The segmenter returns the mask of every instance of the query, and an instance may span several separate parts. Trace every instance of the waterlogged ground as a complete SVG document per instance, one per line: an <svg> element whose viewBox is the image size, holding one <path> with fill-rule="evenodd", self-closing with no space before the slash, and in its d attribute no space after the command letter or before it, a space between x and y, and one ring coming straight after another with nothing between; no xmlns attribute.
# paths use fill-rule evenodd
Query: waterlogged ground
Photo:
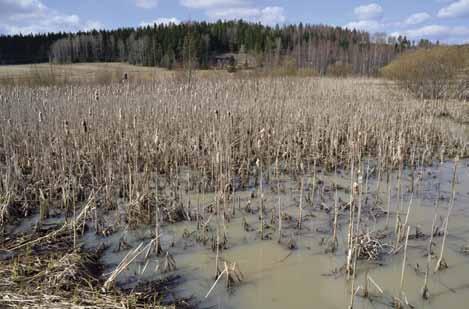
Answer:
<svg viewBox="0 0 469 309"><path fill-rule="evenodd" d="M336 254L324 254L324 246L320 246L321 239L328 236L326 232L328 228L327 219L323 211L308 209L305 214L313 213L316 217L306 220L302 231L292 231L299 249L291 251L278 244L275 239L270 241L253 240L251 234L247 235L239 228L241 224L236 220L227 226L233 247L223 252L223 256L227 259L238 263L245 276L246 281L231 294L227 293L221 284L204 303L207 307L212 306L219 308L309 308L313 306L319 308L346 308L350 301L350 283L345 280L345 276L332 272L344 265L346 240L345 228L341 234L340 248ZM423 301L420 296L427 261L426 254L429 240L410 240L404 280L404 289L410 304L418 308L466 308L469 300L469 257L461 254L461 248L469 243L469 176L468 161L460 162L458 171L455 204L449 225L449 233L445 258L449 265L449 269L431 275L429 282L431 297L429 301ZM362 262L358 264L358 277L355 284L364 287L364 271L369 270L369 275L384 291L384 297L375 288L369 287L372 300L356 297L354 308L388 308L392 296L399 295L403 255L401 250L400 254L385 256L381 261L373 263ZM178 262L182 272L185 268L188 275L187 289L202 299L213 284L215 254L203 250L194 252L180 253ZM429 235L434 214L434 204L438 194L438 178L434 178L439 171L434 167L425 169L420 193L413 196L408 222L413 226L419 226L424 234ZM438 226L446 214L451 192L451 183L453 163L448 161L441 166L441 191ZM292 197L282 196L282 203L293 216L297 213L294 193ZM384 228L385 217L377 221L376 226L370 225L370 229L378 230ZM406 211L412 194L406 192L402 202ZM434 250L438 255L443 238L439 237L434 240L437 245ZM394 191L391 203L391 209L397 205L397 197ZM395 221L395 211L390 216L391 231ZM168 230L177 236L181 229L173 228ZM433 259L432 270L437 260ZM252 218L254 225L258 221ZM416 233L413 227L411 235ZM395 240L389 239L390 244Z"/></svg>
<svg viewBox="0 0 469 309"><path fill-rule="evenodd" d="M338 205L347 204L349 197L350 177L345 173L334 176L319 169L316 173L317 184L313 195L313 174L304 177L303 208L303 223L301 231L296 228L300 198L299 179L294 180L284 177L280 179L280 194L276 193L277 182L274 178L264 184L265 206L267 210L265 235L271 239L261 240L259 233L259 217L260 193L252 188L236 192L226 206L228 215L224 224L220 219L220 228L227 236L226 249L219 252L222 260L236 262L244 276L244 282L227 292L224 279L220 281L206 298L214 282L215 272L215 253L211 248L211 238L215 236L216 216L206 211L215 204L214 194L186 194L182 196L183 203L191 206L192 212L198 203L204 218L200 222L211 229L205 234L208 240L205 244L196 240L196 222L186 222L162 225L162 248L174 257L177 265L176 273L183 277L180 286L169 294L176 298L192 296L203 308L346 308L350 302L351 283L341 270L345 263L348 210L342 210L339 216L339 248L335 254L325 253L325 242L331 238L335 193L332 184L338 183ZM445 259L450 268L431 275L429 281L430 299L424 302L420 296L427 261L426 252L437 199L439 204L436 225L441 227L449 206L454 162L450 161L424 168L418 171L414 195L409 192L410 184L409 172L404 172L401 198L397 195L396 172L391 177L391 197L389 221L386 214L388 193L386 183L381 183L377 206L373 208L363 208L361 232L381 231L388 236L379 241L390 246L379 261L358 261L355 287L363 288L365 271L383 290L383 294L370 284L370 298L361 298L362 290L357 293L354 308L388 308L393 296L399 296L403 255L402 249L396 254L387 254L395 244L394 229L397 211L400 204L404 221L409 206L409 222L412 227L405 270L404 291L410 304L418 308L466 308L469 301L469 257L460 250L469 243L469 160L463 160L458 163L455 203L450 219ZM145 226L131 231L115 224L116 232L107 237L97 235L91 227L81 240L85 247L107 246L101 260L108 274L112 272L128 252L143 242L148 244L155 227ZM142 256L117 278L119 286L132 287L138 283L167 276L161 273L162 258L151 256L147 263ZM20 226L10 227L12 233L24 233L37 223L37 216L22 221ZM365 205L375 205L376 177L368 177L368 199ZM284 218L282 244L279 244L276 217L278 213L279 199ZM432 249L437 257L440 252L442 236L434 238L436 246ZM106 214L105 219L110 225L118 220L118 213ZM61 215L47 220L44 225L64 222ZM417 226L423 235L414 240ZM286 243L294 243L297 249L289 250ZM432 271L436 261L436 257L432 261Z"/></svg>

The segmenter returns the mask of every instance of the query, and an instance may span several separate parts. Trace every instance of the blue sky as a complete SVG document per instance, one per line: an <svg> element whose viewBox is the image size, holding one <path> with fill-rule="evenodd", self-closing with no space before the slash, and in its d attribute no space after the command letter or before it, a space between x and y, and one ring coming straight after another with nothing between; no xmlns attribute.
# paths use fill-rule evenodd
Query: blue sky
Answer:
<svg viewBox="0 0 469 309"><path fill-rule="evenodd" d="M449 43L469 42L469 0L383 0L379 1L351 0L188 0L0 0L0 33L6 34L88 30L95 28L103 28L110 29L119 27L136 26L152 23L182 22L191 20L243 19L270 25L292 23L328 24L366 30L372 33L384 32L390 35L403 34L415 40L423 37Z"/></svg>

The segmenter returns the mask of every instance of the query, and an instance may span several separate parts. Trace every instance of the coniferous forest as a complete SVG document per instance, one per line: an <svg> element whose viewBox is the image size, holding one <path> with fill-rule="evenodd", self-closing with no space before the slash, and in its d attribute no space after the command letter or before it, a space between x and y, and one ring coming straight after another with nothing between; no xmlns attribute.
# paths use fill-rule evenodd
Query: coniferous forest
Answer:
<svg viewBox="0 0 469 309"><path fill-rule="evenodd" d="M96 62L126 62L137 65L165 67L170 69L188 62L201 69L211 68L217 55L229 53L244 53L254 56L258 66L277 66L288 60L299 68L310 68L324 75L333 66L345 66L353 73L359 75L372 75L403 51L412 47L411 42L404 37L393 38L372 36L366 32L322 25L293 25L272 27L247 22L241 21L196 22L129 28L73 33L0 36L0 64L13 64L46 62L61 63Z"/></svg>

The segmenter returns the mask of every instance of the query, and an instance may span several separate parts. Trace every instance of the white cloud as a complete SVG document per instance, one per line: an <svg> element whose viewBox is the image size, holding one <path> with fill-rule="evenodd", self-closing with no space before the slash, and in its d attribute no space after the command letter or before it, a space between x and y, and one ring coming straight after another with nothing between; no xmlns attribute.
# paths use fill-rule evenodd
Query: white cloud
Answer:
<svg viewBox="0 0 469 309"><path fill-rule="evenodd" d="M271 25L281 24L285 23L286 19L285 15L284 8L275 6L273 7L265 7L265 8L261 10L261 14L259 17L259 21L264 24Z"/></svg>
<svg viewBox="0 0 469 309"><path fill-rule="evenodd" d="M235 8L217 9L208 11L208 15L213 19L250 19L255 16L257 16L260 14L260 10L256 8L242 7L240 8Z"/></svg>
<svg viewBox="0 0 469 309"><path fill-rule="evenodd" d="M135 5L140 8L147 9L153 8L157 6L159 1L157 0L136 0Z"/></svg>
<svg viewBox="0 0 469 309"><path fill-rule="evenodd" d="M345 27L349 29L353 29L367 31L372 33L377 32L384 30L385 25L375 20L362 20L358 21L351 22L345 25Z"/></svg>
<svg viewBox="0 0 469 309"><path fill-rule="evenodd" d="M182 5L189 8L204 9L210 9L220 7L237 7L246 5L248 3L244 0L180 0L181 5Z"/></svg>
<svg viewBox="0 0 469 309"><path fill-rule="evenodd" d="M435 25L426 26L414 29L409 29L395 34L405 35L409 38L414 39L425 38L433 40L441 40L447 42L461 42L465 41L469 39L469 27L465 26L459 26L451 27L453 26Z"/></svg>
<svg viewBox="0 0 469 309"><path fill-rule="evenodd" d="M413 40L424 38L436 41L437 40L452 44L466 42L469 38L469 25L460 26L442 25L434 24L426 25L423 23L427 23L433 18L428 12L418 12L409 16L403 20L390 20L383 17L383 7L373 2L372 4L360 6L354 9L356 19L343 26L352 29L366 31L372 34L378 32L384 32L389 33L393 36L405 36ZM469 15L469 0L449 0L454 2L438 12L438 17L459 17ZM449 2L446 0L435 0L439 2Z"/></svg>
<svg viewBox="0 0 469 309"><path fill-rule="evenodd" d="M359 6L354 9L354 13L359 20L370 20L374 19L379 18L382 16L383 12L383 8L379 5L375 3L371 3L373 4Z"/></svg>
<svg viewBox="0 0 469 309"><path fill-rule="evenodd" d="M464 17L469 16L469 0L459 0L439 10L437 16L441 18L449 18Z"/></svg>
<svg viewBox="0 0 469 309"><path fill-rule="evenodd" d="M206 15L212 20L234 20L241 19L253 22L259 22L263 24L270 25L283 24L286 20L285 11L283 7L275 6L259 7L255 5L255 1L251 0L180 0L181 5L189 8L205 10Z"/></svg>
<svg viewBox="0 0 469 309"><path fill-rule="evenodd" d="M430 19L431 17L431 15L425 12L420 12L422 13L417 13L410 16L405 20L405 24L410 25L415 25L420 24Z"/></svg>
<svg viewBox="0 0 469 309"><path fill-rule="evenodd" d="M144 27L147 26L151 26L155 24L159 25L162 24L164 25L173 24L177 25L181 23L182 22L178 19L174 17L169 18L161 17L163 18L158 18L155 20L151 22L145 22L145 21L140 23L140 26Z"/></svg>
<svg viewBox="0 0 469 309"><path fill-rule="evenodd" d="M283 24L286 20L284 8L275 6L273 7L258 8L252 7L243 7L235 8L217 9L208 11L207 14L211 19L220 19L225 20L242 19L247 21L258 22L263 24L270 25Z"/></svg>
<svg viewBox="0 0 469 309"><path fill-rule="evenodd" d="M22 34L56 32L62 31L73 32L81 30L87 30L104 28L100 22L96 21L84 21L78 16L74 14L66 14L50 8L45 5L39 0L0 0L0 33L13 34L24 33Z"/></svg>
<svg viewBox="0 0 469 309"><path fill-rule="evenodd" d="M0 15L2 18L13 19L20 17L25 17L31 14L38 14L42 13L47 10L47 7L38 0L0 0Z"/></svg>

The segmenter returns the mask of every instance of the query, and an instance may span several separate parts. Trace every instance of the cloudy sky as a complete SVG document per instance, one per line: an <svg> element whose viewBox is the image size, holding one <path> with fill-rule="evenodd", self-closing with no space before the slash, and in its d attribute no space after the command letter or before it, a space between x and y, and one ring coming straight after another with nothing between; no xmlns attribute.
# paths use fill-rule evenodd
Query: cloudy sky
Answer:
<svg viewBox="0 0 469 309"><path fill-rule="evenodd" d="M137 26L153 23L181 22L192 20L244 19L270 25L292 23L328 24L366 30L370 32L385 32L391 35L401 34L413 39L426 38L451 43L469 42L469 0L377 0L373 1L357 0L0 0L0 33L5 34L87 30L98 28L108 29L126 26Z"/></svg>

